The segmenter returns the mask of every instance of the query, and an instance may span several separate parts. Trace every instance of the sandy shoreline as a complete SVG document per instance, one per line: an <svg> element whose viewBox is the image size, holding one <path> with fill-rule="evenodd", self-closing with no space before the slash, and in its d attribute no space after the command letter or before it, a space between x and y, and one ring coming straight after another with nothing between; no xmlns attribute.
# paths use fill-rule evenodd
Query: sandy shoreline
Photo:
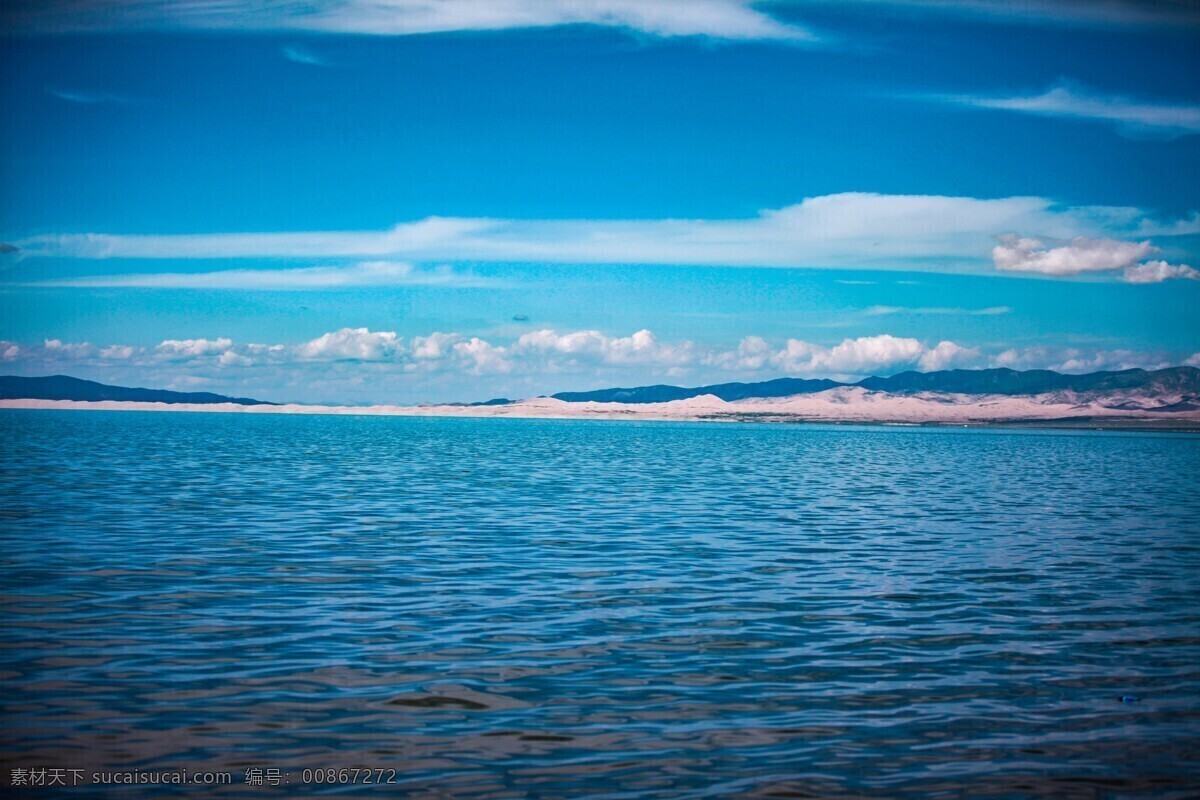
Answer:
<svg viewBox="0 0 1200 800"><path fill-rule="evenodd" d="M357 406L300 405L176 404L109 401L96 402L28 399L0 400L0 408L34 409L381 416L426 416L474 418L619 419L697 421L746 421L922 425L1049 425L1144 429L1200 430L1200 409L1165 411L1152 409L1169 404L1172 398L1113 397L1084 399L1067 394L1020 396L934 394L896 395L857 388L842 388L814 394L777 398L755 398L728 403L711 395L661 403L635 404L587 402L570 403L550 398L537 398L493 406L426 405L410 406L389 405Z"/></svg>

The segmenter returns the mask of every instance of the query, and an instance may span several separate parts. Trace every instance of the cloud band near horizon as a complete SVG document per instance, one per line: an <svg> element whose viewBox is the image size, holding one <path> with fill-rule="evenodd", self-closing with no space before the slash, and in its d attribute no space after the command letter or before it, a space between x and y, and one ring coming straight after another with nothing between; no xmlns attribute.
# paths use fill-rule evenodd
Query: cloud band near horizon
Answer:
<svg viewBox="0 0 1200 800"><path fill-rule="evenodd" d="M399 36L467 31L491 31L571 25L590 25L626 29L658 37L703 36L717 39L809 41L816 35L798 24L784 22L754 7L753 0L513 0L313 0L303 3L275 3L198 0L110 0L104 4L75 0L36 0L14 4L3 17L10 29L30 33L190 30L284 31L323 34L357 34L381 36Z"/></svg>
<svg viewBox="0 0 1200 800"><path fill-rule="evenodd" d="M84 0L12 0L0 16L8 30L22 34L39 34L193 30L394 36L584 25L618 28L656 37L702 36L717 40L807 42L824 38L796 18L810 6L859 5L904 13L950 15L983 21L1127 28L1199 25L1200 13L1186 3L1148 3L1141 0L1028 0L1018 3L995 0L778 0L771 4L755 0L445 0L309 0L303 3L242 0L110 0L101 4Z"/></svg>
<svg viewBox="0 0 1200 800"><path fill-rule="evenodd" d="M550 329L527 332L510 341L495 342L476 336L439 332L405 338L392 331L373 331L367 328L343 328L292 344L237 343L230 337L171 339L152 346L104 345L48 339L35 345L0 341L0 363L24 368L77 366L137 368L142 374L226 374L259 368L303 370L341 365L390 368L400 374L454 373L464 375L559 375L576 372L635 369L676 378L692 375L727 376L792 376L848 379L915 369L923 371L982 367L1047 368L1065 372L1086 372L1104 369L1157 368L1181 364L1200 365L1200 355L1066 346L968 346L948 340L934 342L884 333L823 344L793 338L771 341L758 336L744 336L736 345L710 346L687 340L663 341L647 328L622 337L588 329L563 333Z"/></svg>
<svg viewBox="0 0 1200 800"><path fill-rule="evenodd" d="M1155 102L1097 92L1090 89L1063 83L1038 94L1001 96L983 95L933 95L926 99L977 108L1006 111L1042 116L1094 121L1114 125L1120 133L1137 138L1150 137L1174 138L1179 136L1200 134L1200 106L1193 103L1179 103Z"/></svg>
<svg viewBox="0 0 1200 800"><path fill-rule="evenodd" d="M20 257L163 259L335 258L383 260L635 264L887 269L988 274L996 237L1014 233L1052 242L1093 238L1111 240L1200 235L1200 211L1175 220L1160 220L1144 209L1110 206L1064 206L1040 197L975 198L928 195L889 195L873 193L843 193L808 198L792 206L761 211L756 217L735 219L561 220L431 217L376 231L315 231L208 233L164 235L69 233L33 236L15 241ZM1020 271L1062 275L1061 271L1026 269Z"/></svg>

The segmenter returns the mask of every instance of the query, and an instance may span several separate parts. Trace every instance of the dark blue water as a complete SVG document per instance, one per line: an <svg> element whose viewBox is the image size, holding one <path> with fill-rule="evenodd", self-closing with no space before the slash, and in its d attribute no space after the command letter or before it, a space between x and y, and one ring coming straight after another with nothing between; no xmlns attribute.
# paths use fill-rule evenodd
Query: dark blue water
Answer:
<svg viewBox="0 0 1200 800"><path fill-rule="evenodd" d="M328 792L438 798L1150 797L1193 797L1200 758L1200 436L760 425L0 411L3 464L3 776L7 785L15 768L230 771L239 785L225 789L141 787L122 797ZM380 768L390 787L354 785L349 772L322 786L304 769ZM245 770L279 768L280 787L245 788ZM28 790L29 796L68 795L61 789Z"/></svg>

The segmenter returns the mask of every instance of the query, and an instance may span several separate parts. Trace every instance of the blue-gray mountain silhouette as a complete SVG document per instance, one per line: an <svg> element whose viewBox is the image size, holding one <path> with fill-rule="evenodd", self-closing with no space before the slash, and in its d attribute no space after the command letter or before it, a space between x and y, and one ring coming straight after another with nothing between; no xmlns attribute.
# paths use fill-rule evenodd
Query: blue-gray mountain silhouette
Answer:
<svg viewBox="0 0 1200 800"><path fill-rule="evenodd" d="M230 397L207 392L186 392L114 386L62 375L38 377L0 376L0 399L33 399L87 401L109 401L210 404L219 403L230 403L242 405L274 405L267 402L249 398Z"/></svg>
<svg viewBox="0 0 1200 800"><path fill-rule="evenodd" d="M563 392L551 396L557 399L570 402L595 402L653 403L710 395L729 401L753 397L778 397L815 393L842 386L860 386L871 390L900 394L928 392L974 394L1027 395L1061 391L1092 392L1123 390L1141 390L1148 394L1193 393L1200 394L1200 369L1193 367L1175 367L1150 371L1139 369L1095 372L1081 375L1065 374L1049 370L1018 371L1006 368L971 370L962 369L927 372L910 371L887 377L870 377L852 384L833 381L784 378L756 383L727 383L689 388L667 385L605 389L583 392Z"/></svg>
<svg viewBox="0 0 1200 800"><path fill-rule="evenodd" d="M781 378L755 383L734 382L687 388L669 385L601 389L592 391L555 393L552 397L569 402L617 402L639 404L679 400L710 394L727 401L810 394L844 386L860 386L869 390L900 394L925 392L970 394L1027 395L1064 391L1084 393L1135 390L1148 395L1185 395L1181 410L1200 402L1200 369L1193 367L1174 367L1152 371L1134 369L1073 375L1047 370L1020 371L1004 368L976 370L948 370L922 373L910 371L887 377L870 377L853 384L824 379ZM115 386L61 375L38 377L0 376L0 399L26 399L214 404L275 405L267 401L202 392L187 392ZM497 405L512 402L504 397L470 405Z"/></svg>

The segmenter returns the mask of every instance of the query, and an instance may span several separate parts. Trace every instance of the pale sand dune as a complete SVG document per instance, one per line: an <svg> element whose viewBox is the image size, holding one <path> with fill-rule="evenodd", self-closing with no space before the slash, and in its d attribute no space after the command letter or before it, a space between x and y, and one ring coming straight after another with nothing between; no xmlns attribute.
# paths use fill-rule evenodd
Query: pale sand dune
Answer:
<svg viewBox="0 0 1200 800"><path fill-rule="evenodd" d="M357 406L196 404L173 404L105 401L0 400L0 408L193 412L259 414L311 414L403 416L628 419L663 420L711 420L766 419L784 421L842 422L910 424L980 424L1081 419L1094 419L1105 422L1152 421L1200 428L1200 410L1154 411L1156 407L1178 402L1180 398L1149 398L1135 394L1085 398L1068 393L1022 396L938 394L895 395L853 387L843 387L819 393L777 398L757 398L728 402L711 395L661 403L639 404L589 402L570 403L550 398L533 398L502 406L396 405Z"/></svg>

